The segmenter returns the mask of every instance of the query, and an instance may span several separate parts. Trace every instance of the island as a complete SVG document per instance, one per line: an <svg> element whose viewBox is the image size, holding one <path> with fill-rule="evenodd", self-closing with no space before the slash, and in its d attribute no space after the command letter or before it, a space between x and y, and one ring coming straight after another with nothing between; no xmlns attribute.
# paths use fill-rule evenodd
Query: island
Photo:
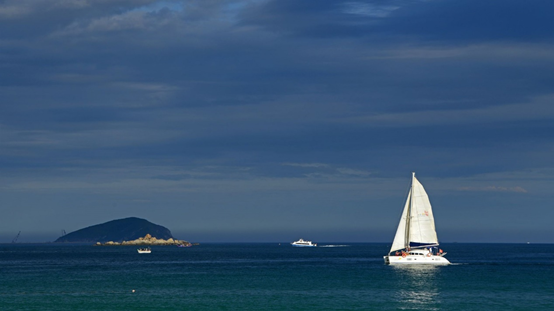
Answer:
<svg viewBox="0 0 554 311"><path fill-rule="evenodd" d="M176 245L184 247L189 247L193 245L187 241L170 238L166 240L153 237L149 234L146 234L145 236L134 240L118 242L110 241L104 243L96 242L95 246L105 246L128 245Z"/></svg>
<svg viewBox="0 0 554 311"><path fill-rule="evenodd" d="M95 245L177 245L190 246L191 244L186 241L174 239L169 229L140 218L134 217L119 219L88 227L69 233L58 238L54 243L95 243Z"/></svg>

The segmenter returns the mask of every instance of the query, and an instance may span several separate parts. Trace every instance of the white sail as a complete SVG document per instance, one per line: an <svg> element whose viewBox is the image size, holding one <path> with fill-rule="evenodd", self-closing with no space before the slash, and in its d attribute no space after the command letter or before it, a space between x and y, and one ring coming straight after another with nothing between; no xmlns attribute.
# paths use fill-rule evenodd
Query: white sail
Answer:
<svg viewBox="0 0 554 311"><path fill-rule="evenodd" d="M397 251L397 250L404 249L406 245L406 226L407 222L406 220L408 209L409 211L411 196L411 191L410 191L407 198L397 230L393 243L391 247L390 252Z"/></svg>
<svg viewBox="0 0 554 311"><path fill-rule="evenodd" d="M431 205L427 194L421 183L416 179L414 173L412 184L412 200L410 226L410 237L409 239L410 245L414 246L437 245L438 241L435 226Z"/></svg>
<svg viewBox="0 0 554 311"><path fill-rule="evenodd" d="M412 184L399 224L390 252L412 247L438 245L438 241L434 223L434 219L430 202L427 194L421 183L415 177L415 172L412 179Z"/></svg>

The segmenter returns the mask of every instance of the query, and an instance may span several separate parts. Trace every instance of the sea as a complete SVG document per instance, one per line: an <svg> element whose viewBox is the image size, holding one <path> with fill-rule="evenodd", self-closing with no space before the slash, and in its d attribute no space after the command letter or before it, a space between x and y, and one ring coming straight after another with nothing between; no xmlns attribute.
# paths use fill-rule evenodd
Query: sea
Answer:
<svg viewBox="0 0 554 311"><path fill-rule="evenodd" d="M249 310L488 310L554 310L554 244L468 244L462 243L440 244L453 264L448 266L413 266L401 267L384 265L382 256L388 252L390 245L386 243L320 243L316 248L296 248L287 243L233 244L202 244L188 248L169 246L152 246L152 254L138 254L135 246L114 246L108 247L79 244L0 244L0 310Z"/></svg>

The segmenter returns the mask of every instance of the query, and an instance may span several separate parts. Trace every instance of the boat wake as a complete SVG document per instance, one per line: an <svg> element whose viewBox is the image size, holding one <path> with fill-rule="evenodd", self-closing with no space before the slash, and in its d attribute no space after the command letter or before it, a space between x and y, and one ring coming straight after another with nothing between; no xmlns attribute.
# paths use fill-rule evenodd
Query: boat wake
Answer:
<svg viewBox="0 0 554 311"><path fill-rule="evenodd" d="M348 247L351 245L320 245L322 246L318 246L321 247Z"/></svg>

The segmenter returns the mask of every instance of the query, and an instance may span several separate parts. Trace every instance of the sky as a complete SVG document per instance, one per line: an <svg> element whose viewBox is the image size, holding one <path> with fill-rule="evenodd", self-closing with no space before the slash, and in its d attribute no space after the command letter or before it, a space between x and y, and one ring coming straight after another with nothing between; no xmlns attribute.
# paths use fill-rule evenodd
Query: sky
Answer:
<svg viewBox="0 0 554 311"><path fill-rule="evenodd" d="M78 229L116 219L138 217L169 228L176 238L197 242L289 242L302 238L320 242L392 242L414 171L430 196L440 242L510 242L554 243L554 45L554 1L470 0L204 0L182 1L130 0L0 0L0 242L10 242L21 231L18 242L47 242Z"/></svg>

